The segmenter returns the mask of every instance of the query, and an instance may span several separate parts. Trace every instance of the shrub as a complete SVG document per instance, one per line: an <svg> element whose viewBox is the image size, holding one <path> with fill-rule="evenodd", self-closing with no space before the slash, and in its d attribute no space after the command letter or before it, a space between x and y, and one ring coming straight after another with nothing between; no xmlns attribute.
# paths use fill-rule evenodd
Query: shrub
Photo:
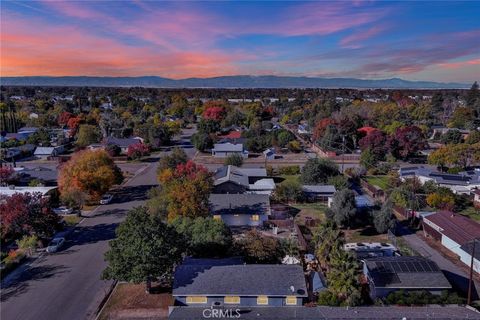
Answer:
<svg viewBox="0 0 480 320"><path fill-rule="evenodd" d="M242 156L236 153L229 155L225 160L224 164L227 165L231 165L239 167L243 164L243 160Z"/></svg>
<svg viewBox="0 0 480 320"><path fill-rule="evenodd" d="M300 174L300 167L297 165L293 165L291 166L280 167L278 170L278 171L280 175L295 175Z"/></svg>

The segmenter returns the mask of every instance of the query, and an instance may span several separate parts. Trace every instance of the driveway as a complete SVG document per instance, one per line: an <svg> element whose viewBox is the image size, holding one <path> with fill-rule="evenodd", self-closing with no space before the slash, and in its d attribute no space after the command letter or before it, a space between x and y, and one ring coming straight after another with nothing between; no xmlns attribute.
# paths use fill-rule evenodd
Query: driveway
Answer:
<svg viewBox="0 0 480 320"><path fill-rule="evenodd" d="M403 238L411 248L415 250L419 254L435 262L444 273L454 288L465 293L468 291L469 275L464 269L456 265L444 256L434 248L433 248L416 234L405 228L399 228ZM477 294L475 294L475 289L473 295L474 299L478 299L478 294L480 291L480 283L474 280Z"/></svg>
<svg viewBox="0 0 480 320"><path fill-rule="evenodd" d="M115 237L115 229L125 217L125 213L133 207L142 205L147 198L146 192L153 186L157 185L156 174L158 159L145 163L145 169L137 170L136 174L120 188L114 191L115 197L112 203L98 207L75 228L62 251L54 254L46 254L7 277L1 284L1 302L0 319L5 320L22 320L93 319L99 305L107 293L113 282L100 280L101 273L106 266L104 259L104 254L108 247L108 241ZM191 158L195 152L189 141L189 136L196 131L190 129L179 138L178 144L183 147Z"/></svg>

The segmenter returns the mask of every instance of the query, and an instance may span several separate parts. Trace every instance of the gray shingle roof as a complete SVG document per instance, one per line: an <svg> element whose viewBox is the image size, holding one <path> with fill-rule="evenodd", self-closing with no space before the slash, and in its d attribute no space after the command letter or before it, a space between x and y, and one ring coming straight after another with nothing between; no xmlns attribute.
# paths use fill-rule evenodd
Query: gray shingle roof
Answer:
<svg viewBox="0 0 480 320"><path fill-rule="evenodd" d="M198 295L205 295L209 296L214 295L229 295L252 296L264 295L273 296L280 296L295 295L303 298L307 295L305 279L302 267L297 265L270 265L253 264L249 265L234 265L220 266L198 265L182 265L177 268L174 277L173 296ZM291 291L291 285L294 289L294 292Z"/></svg>
<svg viewBox="0 0 480 320"><path fill-rule="evenodd" d="M270 203L269 196L264 194L211 194L209 200L212 213L217 214L269 214Z"/></svg>
<svg viewBox="0 0 480 320"><path fill-rule="evenodd" d="M218 169L214 174L214 185L218 185L228 181L231 181L242 186L247 187L249 186L249 177L267 177L266 169L262 168L241 168L231 165L227 165L229 166L224 166Z"/></svg>
<svg viewBox="0 0 480 320"><path fill-rule="evenodd" d="M243 152L243 144L222 143L221 143L217 143L219 144L214 144L214 146L213 150L217 152Z"/></svg>
<svg viewBox="0 0 480 320"><path fill-rule="evenodd" d="M336 190L335 186L331 185L303 185L302 188L304 192L312 193L327 194L332 194L336 192Z"/></svg>
<svg viewBox="0 0 480 320"><path fill-rule="evenodd" d="M442 289L448 289L452 287L436 263L425 258L421 257L393 256L395 257L381 257L366 259L364 261L369 272L371 280L374 282L375 287L398 288L410 288L427 289L431 288Z"/></svg>
<svg viewBox="0 0 480 320"><path fill-rule="evenodd" d="M123 138L107 137L107 138L105 141L105 145L112 144L116 145L122 148L127 148L131 145L136 144L141 142L141 139L139 138Z"/></svg>
<svg viewBox="0 0 480 320"><path fill-rule="evenodd" d="M287 307L250 307L240 308L240 319L251 320L251 319L272 320L291 320L352 319L407 319L411 320L430 319L480 319L480 313L461 306L450 306L425 306L411 307L389 306L382 307L378 306L358 307L330 307L326 306L312 307L291 306ZM185 320L204 320L203 311L206 307L174 307L168 319Z"/></svg>

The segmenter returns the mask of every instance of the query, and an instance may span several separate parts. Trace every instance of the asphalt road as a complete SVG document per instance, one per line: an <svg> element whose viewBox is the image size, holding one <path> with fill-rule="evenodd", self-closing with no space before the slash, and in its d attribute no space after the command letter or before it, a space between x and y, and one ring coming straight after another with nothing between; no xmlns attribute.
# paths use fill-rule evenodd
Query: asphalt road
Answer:
<svg viewBox="0 0 480 320"><path fill-rule="evenodd" d="M112 285L111 281L100 280L101 271L107 266L104 260L104 253L108 247L108 241L114 238L114 232L117 225L125 218L125 214L129 209L143 204L147 197L146 193L151 187L156 185L156 171L158 159L153 158L151 162L146 162L141 170L119 189L114 192L115 197L111 204L98 207L91 215L83 220L69 237L64 247L60 252L53 254L45 254L28 265L22 266L1 283L0 319L5 320L61 320L90 319L94 318L99 305ZM177 143L192 157L195 152L189 142L189 136L195 130L186 130Z"/></svg>

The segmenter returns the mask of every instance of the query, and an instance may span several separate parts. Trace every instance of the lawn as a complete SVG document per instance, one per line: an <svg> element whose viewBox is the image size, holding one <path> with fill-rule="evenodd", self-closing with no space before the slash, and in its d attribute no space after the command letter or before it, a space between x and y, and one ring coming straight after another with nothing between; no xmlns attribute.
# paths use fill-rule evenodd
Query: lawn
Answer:
<svg viewBox="0 0 480 320"><path fill-rule="evenodd" d="M323 221L325 220L325 212L328 207L322 203L299 203L295 204L289 204L295 211L299 210L295 217L295 221L299 224L305 225L305 217L309 217Z"/></svg>
<svg viewBox="0 0 480 320"><path fill-rule="evenodd" d="M73 226L77 224L77 223L83 218L76 215L66 215L68 216L63 216L63 221L69 226Z"/></svg>
<svg viewBox="0 0 480 320"><path fill-rule="evenodd" d="M382 189L383 190L387 190L389 187L389 177L386 175L382 175L380 176L366 176L364 179L370 184L378 187Z"/></svg>
<svg viewBox="0 0 480 320"><path fill-rule="evenodd" d="M173 299L170 293L164 291L156 293L148 294L145 291L145 285L141 284L119 283L107 302L98 318L101 320L114 319L149 318L167 319L168 315L168 306L173 305Z"/></svg>
<svg viewBox="0 0 480 320"><path fill-rule="evenodd" d="M371 226L366 226L368 227L356 229L344 230L345 236L345 242L353 242L357 243L362 242L388 242L388 238L386 234L378 234L375 229L375 228Z"/></svg>
<svg viewBox="0 0 480 320"><path fill-rule="evenodd" d="M279 175L281 176L277 176L284 179L285 180L281 182L284 182L288 181L291 182L299 182L299 179L300 175Z"/></svg>
<svg viewBox="0 0 480 320"><path fill-rule="evenodd" d="M468 217L479 222L480 222L480 209L477 209L473 207L469 207L464 210L459 212L460 214Z"/></svg>

